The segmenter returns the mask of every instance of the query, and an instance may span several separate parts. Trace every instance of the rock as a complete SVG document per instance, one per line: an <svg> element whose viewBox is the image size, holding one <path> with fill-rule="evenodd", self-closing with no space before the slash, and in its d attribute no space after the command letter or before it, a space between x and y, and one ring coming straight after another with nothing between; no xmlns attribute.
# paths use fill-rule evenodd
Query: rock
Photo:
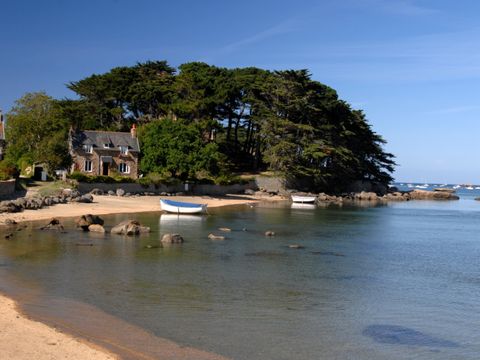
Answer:
<svg viewBox="0 0 480 360"><path fill-rule="evenodd" d="M265 234L265 236L271 236L269 237L274 236L275 236L275 232L273 231L266 231Z"/></svg>
<svg viewBox="0 0 480 360"><path fill-rule="evenodd" d="M124 196L125 194L125 190L124 190L120 188L119 187L116 191L116 195L119 196Z"/></svg>
<svg viewBox="0 0 480 360"><path fill-rule="evenodd" d="M148 227L142 226L138 221L134 220L125 220L112 228L111 231L112 234L127 235L132 236L150 232L150 228Z"/></svg>
<svg viewBox="0 0 480 360"><path fill-rule="evenodd" d="M93 224L88 226L88 231L92 232L105 233L105 230L103 226L98 224Z"/></svg>
<svg viewBox="0 0 480 360"><path fill-rule="evenodd" d="M162 236L161 242L165 244L174 244L183 243L184 241L183 237L180 235L179 234L175 234L167 233Z"/></svg>
<svg viewBox="0 0 480 360"><path fill-rule="evenodd" d="M377 194L373 192L367 192L363 191L355 194L354 197L355 200L366 201L377 201L379 198Z"/></svg>
<svg viewBox="0 0 480 360"><path fill-rule="evenodd" d="M98 188L95 188L91 190L90 193L90 194L95 195L104 195L104 191L103 190Z"/></svg>
<svg viewBox="0 0 480 360"><path fill-rule="evenodd" d="M9 233L5 235L4 238L7 239L7 240L12 238L13 237L13 233Z"/></svg>
<svg viewBox="0 0 480 360"><path fill-rule="evenodd" d="M415 200L458 200L459 198L458 196L453 194L449 192L436 191L420 190L416 189L412 191L409 194L410 199Z"/></svg>
<svg viewBox="0 0 480 360"><path fill-rule="evenodd" d="M451 193L455 193L456 191L455 189L447 188L434 188L433 190L437 192L444 192Z"/></svg>
<svg viewBox="0 0 480 360"><path fill-rule="evenodd" d="M64 230L64 228L63 226L57 218L52 218L47 225L44 226L39 229L41 230Z"/></svg>
<svg viewBox="0 0 480 360"><path fill-rule="evenodd" d="M90 194L86 194L76 198L76 202L83 203L92 203L93 201L93 196Z"/></svg>
<svg viewBox="0 0 480 360"><path fill-rule="evenodd" d="M112 190L110 190L106 193L109 193L107 194L111 196L115 195L115 192Z"/></svg>
<svg viewBox="0 0 480 360"><path fill-rule="evenodd" d="M4 220L4 224L7 225L16 225L18 224L15 220L7 218L7 219Z"/></svg>
<svg viewBox="0 0 480 360"><path fill-rule="evenodd" d="M208 236L209 239L212 240L225 240L225 237L223 236L215 235L211 233Z"/></svg>
<svg viewBox="0 0 480 360"><path fill-rule="evenodd" d="M304 249L305 247L301 245L297 244L292 244L288 245L289 248L294 249Z"/></svg>
<svg viewBox="0 0 480 360"><path fill-rule="evenodd" d="M79 191L77 190L72 190L69 196L73 198L80 197L81 195Z"/></svg>
<svg viewBox="0 0 480 360"><path fill-rule="evenodd" d="M244 194L249 195L255 195L255 191L251 189L246 189L244 192Z"/></svg>
<svg viewBox="0 0 480 360"><path fill-rule="evenodd" d="M98 216L97 215L85 214L87 215L83 215L80 217L75 221L77 228L80 228L85 231L89 231L89 227L92 225L98 225L102 226L104 224L104 220Z"/></svg>
<svg viewBox="0 0 480 360"><path fill-rule="evenodd" d="M229 228L223 227L218 228L219 231L227 232L231 232L231 229Z"/></svg>
<svg viewBox="0 0 480 360"><path fill-rule="evenodd" d="M474 199L477 201L480 201L480 197L478 197Z"/></svg>

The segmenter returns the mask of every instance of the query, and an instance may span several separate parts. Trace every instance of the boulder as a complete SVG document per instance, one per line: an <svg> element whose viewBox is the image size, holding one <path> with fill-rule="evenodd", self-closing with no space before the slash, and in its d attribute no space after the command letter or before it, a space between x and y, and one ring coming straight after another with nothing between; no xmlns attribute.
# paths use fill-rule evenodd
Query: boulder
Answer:
<svg viewBox="0 0 480 360"><path fill-rule="evenodd" d="M92 225L103 225L104 223L103 219L96 215L86 214L87 215L83 215L80 217L75 221L77 228L80 228L85 231L90 231L89 227Z"/></svg>
<svg viewBox="0 0 480 360"><path fill-rule="evenodd" d="M110 190L106 193L111 196L115 195L115 192L112 190Z"/></svg>
<svg viewBox="0 0 480 360"><path fill-rule="evenodd" d="M255 191L251 189L247 189L243 192L247 195L255 195Z"/></svg>
<svg viewBox="0 0 480 360"><path fill-rule="evenodd" d="M211 233L208 236L209 239L212 240L225 240L225 236L215 235Z"/></svg>
<svg viewBox="0 0 480 360"><path fill-rule="evenodd" d="M40 230L64 230L64 228L63 226L57 218L52 218L46 225L40 228Z"/></svg>
<svg viewBox="0 0 480 360"><path fill-rule="evenodd" d="M88 231L92 232L105 233L105 230L103 226L98 224L93 224L88 226Z"/></svg>
<svg viewBox="0 0 480 360"><path fill-rule="evenodd" d="M76 202L83 203L92 203L93 201L93 196L90 194L86 194L81 196L80 196L76 198Z"/></svg>
<svg viewBox="0 0 480 360"><path fill-rule="evenodd" d="M116 191L116 195L119 196L124 196L125 194L125 190L124 190L120 188L119 187Z"/></svg>
<svg viewBox="0 0 480 360"><path fill-rule="evenodd" d="M183 243L184 241L183 237L181 235L177 234L175 234L167 233L162 236L161 242L164 244L176 244Z"/></svg>
<svg viewBox="0 0 480 360"><path fill-rule="evenodd" d="M15 220L7 218L7 219L4 220L4 224L7 225L16 225L18 224Z"/></svg>
<svg viewBox="0 0 480 360"><path fill-rule="evenodd" d="M150 228L148 227L142 226L138 221L134 220L125 220L112 228L111 231L112 234L127 235L132 236L150 232Z"/></svg>
<svg viewBox="0 0 480 360"><path fill-rule="evenodd" d="M95 188L91 190L90 193L90 194L95 195L104 195L104 191L103 190L98 188Z"/></svg>

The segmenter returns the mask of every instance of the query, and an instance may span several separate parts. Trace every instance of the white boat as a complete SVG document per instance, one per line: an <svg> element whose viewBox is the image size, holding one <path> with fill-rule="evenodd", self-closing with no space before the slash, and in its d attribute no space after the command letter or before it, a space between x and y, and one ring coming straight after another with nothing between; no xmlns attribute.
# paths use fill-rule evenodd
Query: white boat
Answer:
<svg viewBox="0 0 480 360"><path fill-rule="evenodd" d="M181 214L192 214L205 212L207 208L207 204L202 204L182 202L163 199L160 200L161 209L168 212L172 213Z"/></svg>
<svg viewBox="0 0 480 360"><path fill-rule="evenodd" d="M307 196L295 195L291 195L292 201L295 203L311 203L315 202L316 198L316 196Z"/></svg>

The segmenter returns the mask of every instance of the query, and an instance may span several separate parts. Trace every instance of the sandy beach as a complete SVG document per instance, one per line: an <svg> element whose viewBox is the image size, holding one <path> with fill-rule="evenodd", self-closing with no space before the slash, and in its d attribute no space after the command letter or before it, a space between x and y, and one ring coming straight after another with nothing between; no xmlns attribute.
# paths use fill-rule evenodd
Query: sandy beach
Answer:
<svg viewBox="0 0 480 360"><path fill-rule="evenodd" d="M38 360L57 359L116 359L117 356L96 345L70 335L63 333L56 329L39 322L28 319L19 312L14 301L0 294L0 337L1 359L34 359ZM36 210L28 210L18 213L0 213L0 226L7 219L23 222L80 216L86 214L102 215L120 213L130 213L160 211L159 196L129 197L105 196L94 196L94 203L77 203L61 204ZM238 196L233 195L223 198L201 197L175 197L174 200L208 204L209 208L258 202L259 199L244 195ZM173 343L166 341L163 346L166 352L172 354L178 354L167 358L188 358L193 353L187 352L188 355L178 351L177 346ZM283 199L275 196L264 199L274 201ZM204 358L217 358L209 355Z"/></svg>
<svg viewBox="0 0 480 360"><path fill-rule="evenodd" d="M87 214L98 215L103 215L121 213L131 213L144 212L161 211L159 201L162 198L168 198L170 197L153 196L131 197L103 196L94 196L94 201L91 203L77 203L59 204L37 210L27 210L17 213L0 213L0 226L7 219L11 219L17 222L44 220L55 218L75 217ZM236 205L259 202L259 199L252 196L244 195L232 195L222 198L191 196L181 196L169 198L178 201L207 204L208 208L212 208L231 205ZM280 196L271 196L264 199L270 201L282 200Z"/></svg>

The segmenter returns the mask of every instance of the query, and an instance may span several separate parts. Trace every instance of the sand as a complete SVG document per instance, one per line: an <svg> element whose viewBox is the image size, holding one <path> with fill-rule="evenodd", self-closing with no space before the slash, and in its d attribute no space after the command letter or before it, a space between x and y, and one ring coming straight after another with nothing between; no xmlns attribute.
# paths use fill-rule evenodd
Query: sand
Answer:
<svg viewBox="0 0 480 360"><path fill-rule="evenodd" d="M56 329L27 318L17 311L15 301L0 295L0 359L33 359L37 360L64 359L117 359L117 356L96 345L63 333ZM86 214L104 215L108 214L145 212L160 211L159 196L128 197L106 196L94 196L94 203L77 203L61 204L36 210L26 210L20 213L0 213L0 224L4 223L6 219L10 219L21 222L80 216ZM198 197L174 197L173 200L208 204L208 208L232 205L255 203L258 199L245 195L238 196L232 195L224 198ZM189 352L178 351L178 346L166 340L163 346L166 353L180 355L178 356L166 356L170 358L194 358L202 352L196 352L192 349L194 356ZM281 200L281 197L273 196L265 200ZM213 358L209 355L204 358ZM2 230L0 226L0 235Z"/></svg>
<svg viewBox="0 0 480 360"><path fill-rule="evenodd" d="M37 210L25 210L19 213L0 213L0 226L7 219L11 219L18 222L42 220L50 219L54 217L59 218L80 216L86 214L101 215L121 213L128 213L161 211L159 201L162 198L169 198L158 196L126 197L107 196L94 196L94 203L77 203L59 204ZM187 196L171 197L172 200L208 204L208 208L213 208L222 206L252 203L258 202L258 198L252 196L242 195L232 195L222 198ZM267 200L279 200L283 198L278 196L264 198Z"/></svg>
<svg viewBox="0 0 480 360"><path fill-rule="evenodd" d="M39 322L28 319L20 314L16 309L15 302L3 296L0 296L0 359L30 360L33 359L37 360L58 359L89 359L93 360L102 359L117 359L117 357L103 349L98 348L92 344L88 345L73 337L60 332Z"/></svg>

